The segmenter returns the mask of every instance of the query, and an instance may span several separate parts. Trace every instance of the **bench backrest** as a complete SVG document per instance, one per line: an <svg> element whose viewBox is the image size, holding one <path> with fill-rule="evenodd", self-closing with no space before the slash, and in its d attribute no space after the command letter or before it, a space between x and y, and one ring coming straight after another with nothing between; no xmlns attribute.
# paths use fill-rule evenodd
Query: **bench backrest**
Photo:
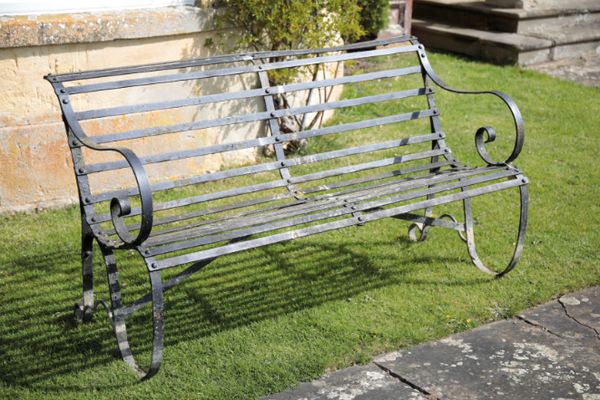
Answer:
<svg viewBox="0 0 600 400"><path fill-rule="evenodd" d="M212 57L166 63L48 76L60 96L83 207L96 223L110 220L107 203L117 195L137 195L127 163L121 158L83 149L76 137L85 137L95 144L111 147L126 147L136 152L147 169L154 195L154 210L168 218L170 211L186 207L200 215L208 208L228 209L286 198L315 196L322 190L359 184L375 174L381 177L429 170L450 164L452 160L444 143L433 91L424 75L420 60L425 52L412 36L324 49L269 52ZM337 112L324 126L314 125L290 134L280 132L279 119L291 117L305 125L318 113ZM289 140L309 139L308 154L286 155L283 147ZM286 73L297 70L299 77L284 85L271 86L269 76ZM279 110L274 103L281 93L289 95L293 103ZM324 101L333 88L346 87L342 98ZM274 157L264 157L260 151L265 146L274 146ZM309 76L317 65L321 66L316 81ZM312 91L310 103L300 103L303 96ZM134 203L133 215L140 214ZM373 80L379 84L367 86Z"/></svg>

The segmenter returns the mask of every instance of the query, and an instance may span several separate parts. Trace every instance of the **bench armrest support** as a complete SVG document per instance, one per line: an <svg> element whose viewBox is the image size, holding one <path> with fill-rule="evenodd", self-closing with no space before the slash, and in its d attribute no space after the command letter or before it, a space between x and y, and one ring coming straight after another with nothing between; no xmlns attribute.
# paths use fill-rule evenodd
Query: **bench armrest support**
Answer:
<svg viewBox="0 0 600 400"><path fill-rule="evenodd" d="M133 236L125 223L124 217L131 214L131 205L129 197L114 197L110 203L111 221L117 234L123 243L118 248L134 248L142 244L150 235L153 225L153 209L152 190L144 167L140 159L132 150L122 147L111 147L98 144L88 138L75 117L74 111L62 83L52 82L55 91L60 103L63 113L63 118L67 129L82 146L97 151L106 151L119 153L127 162L134 176L141 202L140 225L137 235Z"/></svg>
<svg viewBox="0 0 600 400"><path fill-rule="evenodd" d="M475 135L475 143L478 154L488 165L503 165L508 164L515 160L521 152L524 142L524 124L521 112L512 98L502 92L496 91L469 91L457 89L447 85L439 78L433 70L422 45L419 45L419 58L424 71L435 84L443 89L453 93L462 94L491 94L501 99L507 106L512 115L515 127L515 140L512 152L505 161L499 162L493 159L486 150L485 143L493 142L496 137L495 130L489 126L485 126L478 129Z"/></svg>
<svg viewBox="0 0 600 400"><path fill-rule="evenodd" d="M113 225L117 234L124 244L122 247L133 248L143 243L150 235L153 225L153 211L152 190L144 167L138 156L132 150L125 148L111 148L110 150L120 153L127 161L135 178L140 198L141 206L141 218L139 231L136 236L132 236L124 221L124 217L131 213L131 205L128 197L122 198L115 197L111 199L110 206L111 217Z"/></svg>
<svg viewBox="0 0 600 400"><path fill-rule="evenodd" d="M98 151L106 151L117 152L127 161L134 176L137 185L141 203L140 226L137 235L133 236L125 224L124 218L131 213L131 204L128 197L115 197L111 199L110 206L110 210L112 223L117 234L123 243L119 248L134 248L142 244L150 235L153 225L153 204L151 187L144 167L140 159L132 150L122 147L109 147L96 144L92 142L84 136L77 135L76 131L72 129L73 134L81 144L88 148Z"/></svg>

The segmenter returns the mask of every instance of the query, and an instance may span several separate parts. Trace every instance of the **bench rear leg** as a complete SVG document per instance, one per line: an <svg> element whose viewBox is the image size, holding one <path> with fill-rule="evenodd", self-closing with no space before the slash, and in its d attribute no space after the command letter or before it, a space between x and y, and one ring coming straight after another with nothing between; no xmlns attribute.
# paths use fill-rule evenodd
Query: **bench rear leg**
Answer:
<svg viewBox="0 0 600 400"><path fill-rule="evenodd" d="M100 302L107 310L116 338L120 354L123 359L137 374L142 379L148 379L157 373L160 367L163 358L164 336L164 329L163 310L164 306L163 293L163 286L159 270L150 272L150 280L152 300L152 311L153 331L152 350L150 366L147 370L142 369L136 361L133 355L128 339L126 327L126 318L131 314L121 315L117 312L122 308L122 299L118 275L116 260L113 254L109 249L101 248L106 265L111 301L110 308L105 302Z"/></svg>
<svg viewBox="0 0 600 400"><path fill-rule="evenodd" d="M528 190L527 185L519 186L520 194L520 218L517 239L514 251L511 259L503 271L496 271L490 268L483 263L478 254L476 249L474 231L474 223L471 202L470 198L463 200L465 220L465 227L467 243L467 248L472 261L477 268L486 273L497 276L501 276L509 272L514 268L521 257L524 245L528 216Z"/></svg>
<svg viewBox="0 0 600 400"><path fill-rule="evenodd" d="M82 268L82 285L83 291L82 302L75 304L75 317L83 322L90 322L93 316L94 302L93 273L93 246L94 236L90 227L82 215L82 246L81 250Z"/></svg>

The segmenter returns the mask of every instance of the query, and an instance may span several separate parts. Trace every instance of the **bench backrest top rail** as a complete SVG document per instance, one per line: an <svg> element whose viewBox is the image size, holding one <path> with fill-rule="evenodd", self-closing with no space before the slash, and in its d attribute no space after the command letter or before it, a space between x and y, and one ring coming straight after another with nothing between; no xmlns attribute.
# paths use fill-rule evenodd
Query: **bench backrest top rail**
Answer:
<svg viewBox="0 0 600 400"><path fill-rule="evenodd" d="M359 50L372 47L383 46L399 43L408 42L417 38L410 36L399 36L391 38L365 42L356 43L318 49L301 49L291 50L250 52L242 54L234 54L179 61L147 64L142 65L113 68L60 74L50 74L46 77L51 83L73 81L87 79L93 79L113 76L151 72L202 66L234 62L247 61L254 59L259 60L276 57L296 57L306 55L312 55L335 52Z"/></svg>

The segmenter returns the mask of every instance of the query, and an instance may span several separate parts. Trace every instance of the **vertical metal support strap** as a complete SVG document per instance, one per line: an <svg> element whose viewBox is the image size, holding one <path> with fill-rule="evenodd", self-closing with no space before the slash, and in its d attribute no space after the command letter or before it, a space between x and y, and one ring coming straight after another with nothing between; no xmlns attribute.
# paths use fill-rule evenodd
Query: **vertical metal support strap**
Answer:
<svg viewBox="0 0 600 400"><path fill-rule="evenodd" d="M269 119L269 126L271 134L275 139L277 141L273 144L277 160L281 162L281 165L279 169L282 179L286 180L287 184L286 186L289 192L297 198L302 198L300 191L290 182L291 175L288 168L285 163L285 153L281 142L279 139L281 135L278 122L273 113L276 111L272 95L269 89L270 87L267 72L261 69L258 73L261 86L265 91L263 96L265 103L266 111L271 113L272 118Z"/></svg>

